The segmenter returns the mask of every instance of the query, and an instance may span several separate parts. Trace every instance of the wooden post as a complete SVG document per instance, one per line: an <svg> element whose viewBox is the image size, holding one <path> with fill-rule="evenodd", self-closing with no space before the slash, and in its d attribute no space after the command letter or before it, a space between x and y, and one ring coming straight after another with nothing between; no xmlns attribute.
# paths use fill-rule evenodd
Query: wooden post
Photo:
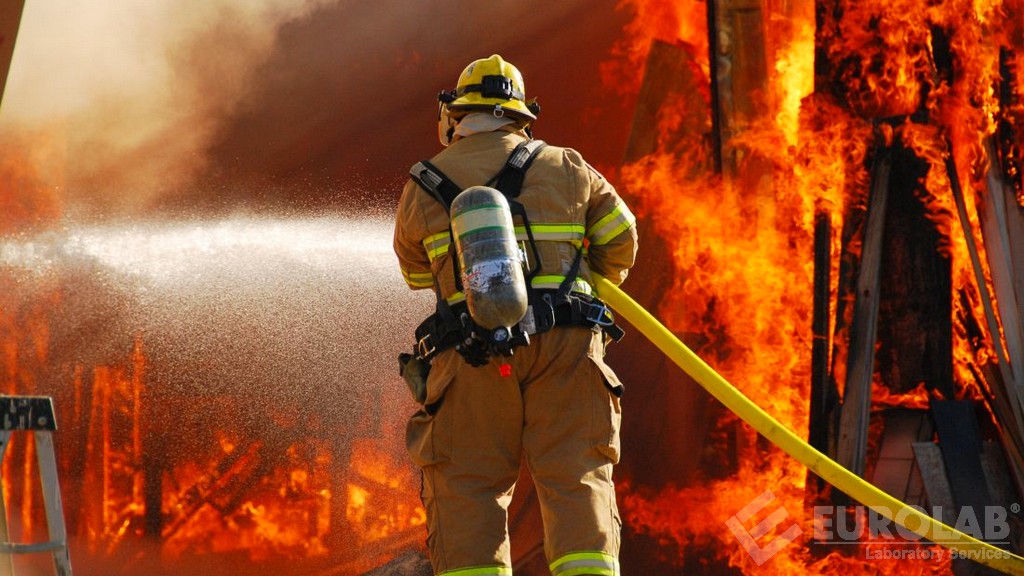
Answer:
<svg viewBox="0 0 1024 576"><path fill-rule="evenodd" d="M887 147L879 150L872 166L872 186L868 203L861 261L858 274L853 323L851 327L847 374L844 391L838 441L837 462L860 476L864 474L874 360L879 300L880 267L884 225L892 160L892 150Z"/></svg>
<svg viewBox="0 0 1024 576"><path fill-rule="evenodd" d="M1003 381L1008 385L1011 399L1020 404L1024 402L1024 384L1014 376L996 317L994 306L982 268L978 249L966 209L964 195L957 171L951 144L947 140L946 168L961 225L969 251L972 266L983 305L986 322Z"/></svg>
<svg viewBox="0 0 1024 576"><path fill-rule="evenodd" d="M829 327L831 260L830 246L831 242L831 222L829 212L821 211L816 214L814 241L814 279L813 290L814 300L812 322L813 339L812 343L811 390L809 424L809 441L811 445L826 454L833 452L829 447L831 415L838 401L838 393L829 369ZM825 488L825 482L810 472L808 472L808 487L818 493Z"/></svg>
<svg viewBox="0 0 1024 576"><path fill-rule="evenodd" d="M1018 290L1019 276L1024 276L1024 266L1019 259L1024 257L1024 247L1012 243L1010 233L1013 220L1021 215L1013 200L1013 192L1000 175L995 151L992 142L988 141L985 146L989 161L989 169L986 176L987 194L983 199L979 212L985 249L995 293L998 314L1003 330L1008 364L1007 371L1014 379L1014 396L1019 395L1024 384L1024 325L1021 320L1024 309L1024 294ZM1024 437L1024 424L1020 412L1016 411L1016 432Z"/></svg>

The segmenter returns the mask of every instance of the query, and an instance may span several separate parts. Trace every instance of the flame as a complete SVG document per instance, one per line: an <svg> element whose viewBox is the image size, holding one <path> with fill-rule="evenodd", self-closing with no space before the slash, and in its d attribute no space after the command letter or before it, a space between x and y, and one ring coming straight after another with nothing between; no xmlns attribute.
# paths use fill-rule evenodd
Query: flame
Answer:
<svg viewBox="0 0 1024 576"><path fill-rule="evenodd" d="M658 40L674 43L679 42L692 47L697 53L706 54L708 47L707 22L692 15L706 13L705 3L699 0L686 0L679 2L662 2L646 0L620 0L616 9L632 11L633 19L625 26L624 35L612 48L612 57L601 64L602 81L624 95L635 95L640 86L649 49L652 41ZM706 76L708 72L707 59L703 57L703 70Z"/></svg>
<svg viewBox="0 0 1024 576"><path fill-rule="evenodd" d="M770 69L764 95L754 95L765 109L726 144L750 161L739 164L740 177L700 174L696 154L681 154L666 145L679 121L661 123L661 149L621 169L623 187L639 195L635 211L670 244L679 274L673 290L662 299L658 315L675 331L702 334L704 344L695 351L755 402L795 432L807 431L814 218L823 211L832 220L832 278L840 267L842 219L865 208L869 176L863 166L873 147L901 142L929 165L921 197L943 240L940 249L953 262L955 374L959 397L981 398L978 369L995 357L992 347L1000 335L968 338L962 326L967 318L983 329L984 315L967 239L972 235L985 263L977 209L978 197L983 192L984 140L993 134L1000 109L995 92L1003 21L1022 17L1020 2L940 2L836 0L825 5L816 45L813 3L759 4L765 14L765 49ZM677 563L706 549L746 574L945 572L949 560L868 561L874 543L866 542L843 553L815 551L811 542L785 547L764 566L757 565L726 528L726 521L769 486L806 536L814 531L806 511L805 469L745 428L740 428L735 473L717 478L707 471L687 488L667 487L655 492L623 485L620 493L628 524L677 547ZM636 15L621 53L635 71L641 49L654 38L683 46L695 60L707 62L706 47L671 31L700 29L705 11L690 11L691 26L677 26L666 14L672 2L630 1ZM929 397L924 385L899 395L876 381L872 407L927 408ZM946 158L950 153L964 189L969 231L960 224ZM845 381L845 350L838 345L833 363L836 382ZM815 44L831 76L815 78ZM734 415L724 416L718 429L731 429L737 424ZM831 308L835 318L837 291L833 286ZM844 247L859 256L859 243Z"/></svg>
<svg viewBox="0 0 1024 576"><path fill-rule="evenodd" d="M20 135L9 130L0 144L0 234L19 232L53 223L62 213L58 195L62 179L64 161L63 157L62 132L53 129L42 131L35 135Z"/></svg>
<svg viewBox="0 0 1024 576"><path fill-rule="evenodd" d="M38 392L45 377L37 368L50 362L50 326L46 319L48 311L60 305L61 293L45 283L33 302L20 305L16 295L19 290L17 282L8 276L0 274L0 393L7 395L30 395ZM29 153L21 138L6 134L0 144L0 235L22 229L50 225L60 214L53 187L49 187L43 176L48 159L60 149L49 139L41 135L33 152ZM3 451L4 457L0 469L9 542L31 542L46 540L45 521L40 509L42 500L33 434L16 431Z"/></svg>
<svg viewBox="0 0 1024 576"><path fill-rule="evenodd" d="M426 520L425 510L414 496L410 497L408 487L415 484L408 466L387 456L388 452L374 441L362 440L354 445L351 471L353 479L348 485L348 501L345 516L353 526L357 527L357 538L364 543L383 539L391 535L407 531L411 528L423 526Z"/></svg>
<svg viewBox="0 0 1024 576"><path fill-rule="evenodd" d="M363 546L384 541L383 549L364 559L352 573L368 570L418 541L426 517L413 488L417 482L406 462L396 460L389 446L395 441L391 435L358 441L343 466L351 473L340 500L334 494L337 457L323 434L300 436L281 451L284 457L269 458L267 441L255 440L226 425L212 431L208 448L173 463L162 474L160 555L167 562L209 554L242 555L253 563L292 558L351 558L354 552L350 541L330 542L330 535L340 530L355 536ZM142 458L147 446L143 425L158 426L158 421L146 421L146 388L151 385L144 340L137 336L122 362L91 366L80 363L55 372L67 376L71 390L66 404L56 403L61 425L58 454L68 530L94 558L112 558L129 553L144 534L146 470ZM59 309L62 296L56 288L21 303L13 290L0 293L0 354L3 360L0 391L9 394L32 394L51 357L50 310ZM3 463L4 494L7 498L12 542L35 542L47 540L32 435L26 434L8 448ZM80 441L85 453L72 452Z"/></svg>
<svg viewBox="0 0 1024 576"><path fill-rule="evenodd" d="M873 384L872 393L872 404L875 409L894 407L923 410L929 409L929 393L924 382L919 383L914 389L908 392L899 394L891 392L888 387L877 382Z"/></svg>

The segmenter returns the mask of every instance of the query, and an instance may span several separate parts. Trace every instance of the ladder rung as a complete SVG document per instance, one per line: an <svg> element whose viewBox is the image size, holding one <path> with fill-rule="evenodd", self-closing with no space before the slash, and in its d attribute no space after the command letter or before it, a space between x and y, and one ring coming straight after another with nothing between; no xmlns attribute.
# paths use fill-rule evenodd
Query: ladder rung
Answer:
<svg viewBox="0 0 1024 576"><path fill-rule="evenodd" d="M50 542L32 543L20 543L0 542L0 553L11 554L21 554L45 552L53 551L62 549L66 547L66 541L48 541Z"/></svg>

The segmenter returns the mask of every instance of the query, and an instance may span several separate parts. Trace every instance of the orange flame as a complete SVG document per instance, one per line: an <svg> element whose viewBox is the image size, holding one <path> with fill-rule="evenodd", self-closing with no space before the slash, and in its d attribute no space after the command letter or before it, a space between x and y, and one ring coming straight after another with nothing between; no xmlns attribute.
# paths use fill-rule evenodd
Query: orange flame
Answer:
<svg viewBox="0 0 1024 576"><path fill-rule="evenodd" d="M808 2L782 6L762 2L769 70L763 113L726 144L763 167L740 162L739 171L753 171L752 188L731 177L693 176L700 164L665 145L680 122L663 122L660 150L622 168L621 183L640 196L636 209L670 244L679 274L673 290L661 302L659 315L674 331L703 334L706 344L696 351L755 402L795 432L804 432L808 424L813 225L820 210L830 214L834 231L841 229L844 214L863 209L869 176L863 166L872 146L900 139L931 166L924 186L929 213L944 240L941 250L953 260L954 290L967 295L969 309L955 308L955 318L984 318L964 234L958 219L945 162L950 147L965 184L971 231L981 246L976 207L984 159L982 141L993 133L998 105L995 95L1000 37L988 42L1006 16L1022 17L1019 3L953 1L926 5L905 0L871 2L836 0L821 7L826 13L817 43L833 78L819 78L825 89L814 93L814 18ZM809 545L784 547L769 563L759 567L726 528L726 521L770 485L783 507L809 535L804 469L748 431L737 453L738 470L727 478L705 478L686 488L667 487L654 494L622 488L623 507L632 526L680 546L680 555L708 545L745 573L774 574L838 572L867 573L943 573L949 564L931 559L894 562L869 561L833 552L822 557ZM696 50L689 38L671 31L700 29L705 11L690 11L691 26L677 26L664 16L672 3L649 1L628 3L637 10L624 58L632 64L653 38L686 46L697 61L706 61L706 44ZM978 399L976 369L993 357L988 345L968 340L955 330L957 394ZM875 407L926 408L929 398L923 386L904 394L893 394L881 383L875 385ZM842 247L835 231L831 241L833 279ZM890 127L880 125L874 137L871 119L907 117ZM836 382L844 382L844 362L834 360ZM872 545L866 541L856 551L863 559ZM718 427L735 425L730 414Z"/></svg>

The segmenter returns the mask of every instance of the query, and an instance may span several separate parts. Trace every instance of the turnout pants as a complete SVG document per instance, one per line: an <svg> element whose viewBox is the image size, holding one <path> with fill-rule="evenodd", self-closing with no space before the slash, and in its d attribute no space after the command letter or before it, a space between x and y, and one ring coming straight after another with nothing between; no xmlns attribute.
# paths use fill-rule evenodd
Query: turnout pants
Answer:
<svg viewBox="0 0 1024 576"><path fill-rule="evenodd" d="M434 573L448 576L512 575L506 515L524 456L534 481L544 524L545 553L553 575L617 576L621 526L612 479L612 467L619 459L621 415L619 397L623 386L605 362L603 334L583 327L559 327L533 337L531 345L517 348L513 356L492 358L486 366L472 367L454 350L446 350L433 360L425 407L412 416L407 427L407 446L413 459L423 472L422 499L427 513L427 543ZM503 377L500 366L509 363L512 373Z"/></svg>

